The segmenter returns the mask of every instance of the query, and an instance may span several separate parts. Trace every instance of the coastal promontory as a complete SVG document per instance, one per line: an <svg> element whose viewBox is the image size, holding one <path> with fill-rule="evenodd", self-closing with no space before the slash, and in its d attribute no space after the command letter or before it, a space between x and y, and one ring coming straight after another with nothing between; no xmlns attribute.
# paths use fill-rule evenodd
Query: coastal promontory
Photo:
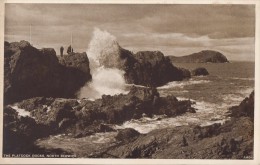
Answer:
<svg viewBox="0 0 260 165"><path fill-rule="evenodd" d="M225 63L229 62L226 56L225 56L221 53L217 51L209 50L205 50L195 53L193 53L189 55L181 56L168 56L174 64L175 63Z"/></svg>

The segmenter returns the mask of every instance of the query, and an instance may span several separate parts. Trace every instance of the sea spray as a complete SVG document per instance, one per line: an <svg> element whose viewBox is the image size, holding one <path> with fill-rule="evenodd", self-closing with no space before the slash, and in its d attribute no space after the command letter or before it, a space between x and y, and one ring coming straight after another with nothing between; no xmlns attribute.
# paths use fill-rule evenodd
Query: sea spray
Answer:
<svg viewBox="0 0 260 165"><path fill-rule="evenodd" d="M88 47L87 54L89 58L90 62L90 66L92 77L92 82L88 83L83 87L81 89L78 93L78 98L88 98L93 99L100 98L103 94L112 95L128 92L125 89L124 71L118 69L120 62L119 57L120 59L120 47L117 41L115 36L112 35L106 31L102 31L96 27L93 34L93 35Z"/></svg>

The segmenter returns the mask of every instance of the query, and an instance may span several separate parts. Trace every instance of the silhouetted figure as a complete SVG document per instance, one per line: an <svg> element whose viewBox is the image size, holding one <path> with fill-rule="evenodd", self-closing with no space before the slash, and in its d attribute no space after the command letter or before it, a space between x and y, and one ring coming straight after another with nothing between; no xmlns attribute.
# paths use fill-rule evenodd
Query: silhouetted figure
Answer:
<svg viewBox="0 0 260 165"><path fill-rule="evenodd" d="M63 56L63 53L64 49L62 45L60 48L60 55Z"/></svg>
<svg viewBox="0 0 260 165"><path fill-rule="evenodd" d="M72 51L72 49L71 45L70 45L67 50L67 52L69 55Z"/></svg>

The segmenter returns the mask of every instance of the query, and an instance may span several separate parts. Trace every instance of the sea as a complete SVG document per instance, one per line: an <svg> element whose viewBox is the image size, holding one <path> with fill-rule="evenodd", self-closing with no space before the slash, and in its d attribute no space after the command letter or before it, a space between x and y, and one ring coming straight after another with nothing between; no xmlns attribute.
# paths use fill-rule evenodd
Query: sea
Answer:
<svg viewBox="0 0 260 165"><path fill-rule="evenodd" d="M163 86L157 88L161 96L173 95L177 97L178 100L186 100L188 99L194 102L192 106L196 109L196 113L188 113L175 117L169 118L165 116L153 116L152 118L146 117L137 120L133 119L120 125L114 125L115 130L116 129L132 128L143 134L145 134L156 129L169 128L186 125L192 125L190 126L198 125L203 126L210 125L214 123L223 123L229 120L228 114L228 109L232 106L239 105L242 100L250 95L250 93L254 90L255 82L255 66L254 62L236 62L235 61L228 63L178 63L173 65L191 70L200 67L204 67L208 70L209 74L208 76L203 76L193 77L187 80L170 82ZM96 134L80 138L74 138L71 136L64 134L55 135L48 138L40 139L36 141L36 145L46 148L54 149L61 148L66 151L70 151L74 153L79 157L83 157L101 148L106 149L111 143L115 142L116 132L107 132L105 133L96 133Z"/></svg>
<svg viewBox="0 0 260 165"><path fill-rule="evenodd" d="M198 125L203 126L210 125L214 123L223 123L229 119L228 114L228 109L232 106L239 105L242 100L246 97L254 90L255 82L255 66L254 62L248 62L235 61L228 63L176 63L175 66L192 70L199 67L203 67L207 69L210 75L206 76L196 76L184 81L174 81L157 88L161 96L173 95L177 97L178 100L186 100L188 99L194 102L192 106L196 109L196 113L188 113L172 118L168 118L161 116L155 116L152 118L142 118L138 120L132 120L126 122L122 125L116 127L121 128L133 128L142 133L147 133L155 129L187 125ZM158 120L158 118L163 118L162 120Z"/></svg>

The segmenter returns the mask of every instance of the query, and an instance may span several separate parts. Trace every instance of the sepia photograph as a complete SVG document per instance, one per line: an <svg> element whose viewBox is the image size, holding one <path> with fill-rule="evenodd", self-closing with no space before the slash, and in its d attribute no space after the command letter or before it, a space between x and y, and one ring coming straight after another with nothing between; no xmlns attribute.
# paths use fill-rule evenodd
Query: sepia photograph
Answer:
<svg viewBox="0 0 260 165"><path fill-rule="evenodd" d="M160 3L76 3L65 1L68 3L4 3L3 50L1 60L3 64L2 111L1 160L11 162L18 159L41 160L129 160L183 160L256 160L255 120L260 119L255 116L256 70L256 10L256 2L249 4L221 3L195 4Z"/></svg>

